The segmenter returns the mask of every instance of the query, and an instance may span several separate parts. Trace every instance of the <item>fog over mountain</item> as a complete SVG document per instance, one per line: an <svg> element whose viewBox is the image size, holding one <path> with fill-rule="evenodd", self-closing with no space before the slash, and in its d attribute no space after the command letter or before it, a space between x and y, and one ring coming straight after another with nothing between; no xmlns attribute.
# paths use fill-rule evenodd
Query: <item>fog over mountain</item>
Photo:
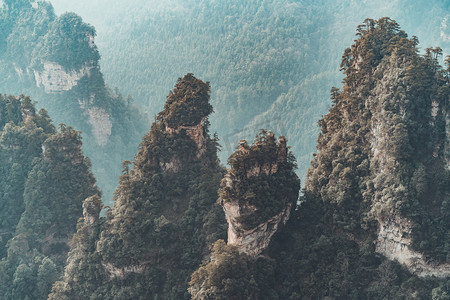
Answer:
<svg viewBox="0 0 450 300"><path fill-rule="evenodd" d="M330 86L338 86L342 77L337 64L344 50L355 38L354 28L367 18L377 19L386 16L396 20L409 35L420 37L420 52L431 46L441 46L445 55L450 52L450 39L449 2L444 0L432 1L381 0L377 1L289 1L285 0L269 1L249 1L244 5L239 1L201 1L197 0L181 1L94 1L80 1L54 0L56 12L73 11L79 13L85 20L96 27L98 35L96 41L102 56L100 62L108 85L120 87L121 93L131 95L136 102L142 104L150 115L156 114L162 107L164 97L174 81L182 74L190 72L213 83L211 99L217 113L212 121L212 130L218 132L223 146L220 156L224 161L233 149L233 144L242 138L253 138L255 130L266 127L294 138L293 149L300 162L300 175L304 175L315 147L318 119L327 112Z"/></svg>
<svg viewBox="0 0 450 300"><path fill-rule="evenodd" d="M417 299L450 300L450 2L446 0L315 1L307 0L200 0L70 1L0 0L0 300L68 299L252 299Z"/></svg>

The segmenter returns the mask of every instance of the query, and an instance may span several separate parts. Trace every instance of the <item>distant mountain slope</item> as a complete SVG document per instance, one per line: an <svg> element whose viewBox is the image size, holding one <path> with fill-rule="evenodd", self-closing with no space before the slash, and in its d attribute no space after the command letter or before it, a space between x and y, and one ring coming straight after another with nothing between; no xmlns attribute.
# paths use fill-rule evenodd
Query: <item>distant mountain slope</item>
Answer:
<svg viewBox="0 0 450 300"><path fill-rule="evenodd" d="M448 32L450 25L445 30L445 17L450 13L448 0L418 1L399 0L365 1L302 1L282 0L224 1L177 0L167 1L155 0L151 1L135 0L126 4L122 1L81 1L53 0L57 11L72 10L78 12L97 28L99 35L97 41L103 57L101 63L106 79L132 96L136 101L145 105L152 116L163 107L163 100L173 81L181 74L191 72L214 83L211 97L216 114L212 121L212 130L218 132L223 148L220 157L223 162L232 153L234 145L242 138L252 139L255 132L262 128L271 129L292 139L290 143L299 162L299 173L303 176L311 158L318 130L317 121L327 112L330 86L338 86L342 77L336 64L345 48L354 40L354 28L366 18L390 17L400 22L410 35L422 36L421 41L424 45L441 46L446 53L450 53L449 40L441 36L441 32Z"/></svg>
<svg viewBox="0 0 450 300"><path fill-rule="evenodd" d="M450 172L449 63L443 69L438 62L442 53L441 48L429 48L423 56L418 54L417 38L409 38L396 22L388 18L366 19L357 29L358 38L343 54L341 66L345 73L342 89L332 88L332 108L319 122L321 129L318 138L317 150L307 174L304 194L284 227L277 227L277 223L286 219L286 211L254 226L261 217L258 204L266 200L264 213L271 212L295 186L294 182L278 181L283 187L274 199L269 178L277 174L272 165L262 158L277 157L263 147L272 144L272 149L276 149L273 134L257 141L255 146L249 147L245 142L230 158L231 169L223 181L220 192L222 205L229 224L228 246L221 240L215 244L209 258L192 276L189 289L193 299L425 299L441 300L449 298L450 258L450 213ZM254 150L266 155L251 160ZM271 240L270 233L278 229ZM262 196L258 193L262 188L265 192Z"/></svg>
<svg viewBox="0 0 450 300"><path fill-rule="evenodd" d="M57 123L65 123L83 132L86 153L90 156L93 162L93 169L98 178L100 186L105 193L105 199L111 199L117 176L120 174L120 162L133 156L135 150L128 146L138 140L146 125L146 119L139 114L129 99L124 99L119 92L110 90L105 83L98 63L100 55L94 42L95 29L82 21L81 17L73 13L67 13L56 17L52 6L47 2L22 1L5 1L0 11L0 46L6 51L0 51L0 92L5 93L31 95L38 105L47 108Z"/></svg>

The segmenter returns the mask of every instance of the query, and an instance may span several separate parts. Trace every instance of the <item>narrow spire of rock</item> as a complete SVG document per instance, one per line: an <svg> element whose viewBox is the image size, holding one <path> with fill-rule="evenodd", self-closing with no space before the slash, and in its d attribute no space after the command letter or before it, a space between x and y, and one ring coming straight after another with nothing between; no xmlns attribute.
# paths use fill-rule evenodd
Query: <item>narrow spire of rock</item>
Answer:
<svg viewBox="0 0 450 300"><path fill-rule="evenodd" d="M249 146L246 141L241 141L237 151L228 159L231 167L222 182L219 202L223 207L228 224L228 244L237 246L238 250L252 256L256 256L262 253L268 246L272 237L281 225L285 224L289 218L292 207L298 198L299 186L299 181L293 170L295 165L292 159L288 159L285 137L280 137L277 145L273 133L262 131L257 137L254 145Z"/></svg>

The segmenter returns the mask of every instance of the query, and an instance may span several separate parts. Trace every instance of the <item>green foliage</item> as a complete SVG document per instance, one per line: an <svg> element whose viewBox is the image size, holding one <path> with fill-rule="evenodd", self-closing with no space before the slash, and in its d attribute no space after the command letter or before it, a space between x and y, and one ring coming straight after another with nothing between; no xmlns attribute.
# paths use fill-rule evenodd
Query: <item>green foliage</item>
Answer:
<svg viewBox="0 0 450 300"><path fill-rule="evenodd" d="M90 171L90 161L82 155L80 133L69 127L61 125L60 133L51 136L43 143L43 157L35 161L34 167L29 174L24 194L25 212L23 213L16 232L20 234L30 235L29 245L32 249L36 247L47 256L58 255L58 251L54 252L53 245L46 245L41 242L39 247L32 244L50 233L55 237L66 238L74 231L77 220L82 214L82 201L88 197L99 192L95 184L95 180Z"/></svg>
<svg viewBox="0 0 450 300"><path fill-rule="evenodd" d="M33 9L29 1L17 1L6 10L5 21L10 25L1 30L5 37L5 46L4 59L10 62L14 62L16 67L25 68L29 66L33 59L33 52L36 46L40 44L40 39L48 30L51 23L55 18L53 7L48 3L43 2L37 9ZM14 86L18 85L16 80ZM1 69L3 72L7 70Z"/></svg>
<svg viewBox="0 0 450 300"><path fill-rule="evenodd" d="M38 267L37 278L36 277L37 285L37 290L38 298L45 299L49 294L53 283L57 280L58 276L57 276L59 272L58 267L52 260L46 257L42 260L42 264Z"/></svg>
<svg viewBox="0 0 450 300"><path fill-rule="evenodd" d="M106 217L92 226L81 223L74 238L66 272L62 281L54 285L51 299L84 299L88 298L111 299L115 298L138 299L144 298L181 299L188 298L187 287L190 275L200 264L210 244L225 235L225 222L217 202L217 191L223 172L217 162L217 139L209 137L207 117L212 110L209 104L209 85L188 74L178 81L174 91L169 95L166 107L143 139L131 169L129 161L125 161L116 192L114 206L106 212Z"/></svg>
<svg viewBox="0 0 450 300"><path fill-rule="evenodd" d="M67 70L78 70L88 64L96 63L100 57L96 47L93 43L93 39L96 34L93 27L83 22L80 16L73 13L65 13L54 21L35 49L33 55L35 67L39 67L42 62L51 61L55 62L61 65Z"/></svg>
<svg viewBox="0 0 450 300"><path fill-rule="evenodd" d="M99 193L93 176L90 172L90 161L82 155L80 133L63 124L57 133L46 112L42 109L37 115L29 97L0 96L0 115L4 126L0 132L0 149L1 171L3 175L0 179L1 222L0 265L0 299L45 299L49 293L52 285L62 272L68 249L69 240L75 229L76 222L81 215L82 201L88 196Z"/></svg>
<svg viewBox="0 0 450 300"><path fill-rule="evenodd" d="M37 2L32 5L30 1L13 2L0 9L0 43L2 51L0 51L0 89L14 94L27 93L39 102L40 107L46 107L56 122L67 124L83 132L84 149L93 162L93 171L98 178L98 184L104 192L104 201L111 202L117 178L120 174L120 162L135 155L135 147L129 146L137 143L146 129L146 120L134 105L130 97L125 98L117 91L113 91L106 86L98 63L100 56L94 41L95 29L82 21L81 17L69 12L57 17L50 2ZM99 139L99 133L104 134ZM56 71L52 68L56 66Z"/></svg>
<svg viewBox="0 0 450 300"><path fill-rule="evenodd" d="M298 198L298 192L300 188L300 183L298 178L294 172L296 166L294 156L288 152L285 137L280 137L278 144L275 140L273 133L263 130L256 137L254 145L248 145L246 141L241 141L241 145L229 158L228 162L231 167L226 177L222 181L219 193L221 203L231 202L235 203L241 207L254 207L257 211L249 210L246 214L243 209L238 221L243 223L245 229L251 229L279 213L285 208L288 203L295 204Z"/></svg>
<svg viewBox="0 0 450 300"><path fill-rule="evenodd" d="M35 114L35 110L29 98L24 96L17 97L0 95L0 174L0 205L2 209L0 213L0 259L6 255L6 243L12 236L21 215L24 209L24 201L23 196L26 178L31 170L33 160L41 155L41 147L44 141L47 137L55 132L55 129L51 123L47 115Z"/></svg>
<svg viewBox="0 0 450 300"><path fill-rule="evenodd" d="M210 262L202 266L192 274L189 290L193 300L198 299L208 300L217 299L225 300L226 299L258 299L256 294L257 290L256 283L253 277L252 270L253 261L244 254L240 254L234 246L228 245L222 240L218 240L214 245L211 254Z"/></svg>

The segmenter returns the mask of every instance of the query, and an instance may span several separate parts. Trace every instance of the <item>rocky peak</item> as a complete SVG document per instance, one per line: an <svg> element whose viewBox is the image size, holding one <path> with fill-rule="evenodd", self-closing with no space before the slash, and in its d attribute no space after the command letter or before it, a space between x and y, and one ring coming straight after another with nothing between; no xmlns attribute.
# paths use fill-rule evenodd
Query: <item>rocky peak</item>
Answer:
<svg viewBox="0 0 450 300"><path fill-rule="evenodd" d="M208 134L208 115L213 111L209 101L210 87L208 82L204 82L194 77L193 74L187 74L183 78L179 78L175 87L169 94L163 111L160 112L146 137L145 137L135 161L137 166L136 173L142 175L147 173L146 169L150 168L149 172L156 172L161 171L173 174L179 172L182 168L184 162L193 161L197 161L203 158L207 150L208 141L211 140Z"/></svg>
<svg viewBox="0 0 450 300"><path fill-rule="evenodd" d="M183 130L197 146L197 158L200 158L206 149L206 141L205 130L207 126L204 121L213 110L211 105L209 104L210 90L209 82L204 82L194 77L190 72L182 78L178 79L174 89L169 94L163 111L159 114L158 118L164 123L166 132L172 135L179 134Z"/></svg>
<svg viewBox="0 0 450 300"><path fill-rule="evenodd" d="M289 218L291 210L297 199L299 190L299 181L293 170L295 165L291 157L287 152L286 141L285 137L280 137L277 143L272 132L261 131L253 145L249 145L243 139L228 161L231 167L223 179L219 193L220 197L219 202L223 207L228 224L228 244L236 246L240 252L253 256L261 254L268 246L272 237L282 225L286 223Z"/></svg>
<svg viewBox="0 0 450 300"><path fill-rule="evenodd" d="M196 126L201 123L207 116L213 112L213 108L209 102L210 94L210 87L209 82L204 82L196 78L193 74L189 73L182 78L179 78L174 88L168 95L163 111L159 113L158 118L160 120L165 124L167 128L171 128L171 130L179 131L182 126Z"/></svg>
<svg viewBox="0 0 450 300"><path fill-rule="evenodd" d="M358 29L359 37L351 47L345 51L341 66L346 75L341 91L332 88L333 108L319 123L322 129L318 139L318 150L308 171L305 196L310 193L324 205L327 225L357 236L361 242L371 234L375 235L376 251L406 266L410 272L421 276L434 275L441 271L448 276L445 266L440 269L437 264L445 265L448 250L444 250L449 219L447 204L449 200L448 187L448 146L448 125L446 108L448 101L448 81L444 75L448 72L440 67L438 61L441 51L437 48L428 48L424 57L418 54L417 41L414 37L409 39L396 22L386 17L376 21L368 19Z"/></svg>

